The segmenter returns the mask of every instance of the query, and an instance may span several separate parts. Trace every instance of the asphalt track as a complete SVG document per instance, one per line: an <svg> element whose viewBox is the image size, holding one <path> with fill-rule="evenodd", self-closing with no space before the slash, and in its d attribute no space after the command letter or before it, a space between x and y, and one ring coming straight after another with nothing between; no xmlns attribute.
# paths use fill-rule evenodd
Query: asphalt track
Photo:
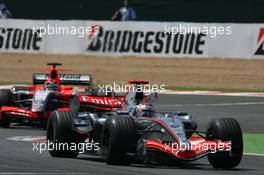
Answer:
<svg viewBox="0 0 264 175"><path fill-rule="evenodd" d="M145 174L155 174L159 175L178 174L182 175L189 174L193 175L208 174L263 174L264 170L264 156L244 156L240 165L236 168L232 170L218 170L211 167L206 158L195 162L176 166L158 166L142 165L120 166L110 166L105 164L100 158L93 156L82 155L75 159L51 158L47 152L41 154L37 151L33 151L33 146L32 142L23 142L6 140L7 138L17 136L41 136L45 135L45 131L40 129L28 127L17 126L13 126L8 129L0 129L0 174L70 174L100 174L116 175L120 174L124 175ZM156 102L157 110L162 111L182 111L189 112L199 124L199 129L203 130L210 119L222 117L233 117L239 120L244 132L264 132L264 120L263 116L264 112L264 98L254 97L238 97L216 96L180 95L162 95Z"/></svg>

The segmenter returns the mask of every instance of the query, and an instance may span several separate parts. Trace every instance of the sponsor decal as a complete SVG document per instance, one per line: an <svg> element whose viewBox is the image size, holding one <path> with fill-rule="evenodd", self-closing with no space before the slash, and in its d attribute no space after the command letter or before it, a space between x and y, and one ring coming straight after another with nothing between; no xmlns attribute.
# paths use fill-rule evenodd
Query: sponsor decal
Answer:
<svg viewBox="0 0 264 175"><path fill-rule="evenodd" d="M88 39L89 43L87 49L88 52L115 53L128 53L151 54L171 54L200 55L204 55L204 50L205 40L206 34L201 33L173 34L169 34L163 31L157 31L127 30L110 30L100 27L100 33L94 37Z"/></svg>
<svg viewBox="0 0 264 175"><path fill-rule="evenodd" d="M76 81L80 80L81 76L82 75L73 75L67 74L69 75L65 74L61 74L60 77L61 80L78 80Z"/></svg>
<svg viewBox="0 0 264 175"><path fill-rule="evenodd" d="M81 96L80 99L81 102L83 102L95 104L102 105L113 106L117 106L121 105L121 102L118 101L111 98L103 97L99 98L101 97L95 97L85 96Z"/></svg>
<svg viewBox="0 0 264 175"><path fill-rule="evenodd" d="M260 28L258 33L257 42L257 49L254 54L257 55L264 55L264 38L263 40L264 36L264 28Z"/></svg>
<svg viewBox="0 0 264 175"><path fill-rule="evenodd" d="M5 50L22 50L35 51L39 51L41 48L41 42L43 41L41 37L31 29L11 28L2 28L4 27L0 28L0 49Z"/></svg>
<svg viewBox="0 0 264 175"><path fill-rule="evenodd" d="M90 77L89 75L77 74L60 74L59 77L61 81L90 81ZM48 80L49 78L49 74L34 74L34 78L37 80Z"/></svg>

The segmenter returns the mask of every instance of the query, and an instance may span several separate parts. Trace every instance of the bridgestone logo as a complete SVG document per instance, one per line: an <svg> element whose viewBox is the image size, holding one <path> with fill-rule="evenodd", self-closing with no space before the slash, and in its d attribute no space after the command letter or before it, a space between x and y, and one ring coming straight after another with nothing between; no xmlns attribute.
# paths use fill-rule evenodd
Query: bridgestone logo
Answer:
<svg viewBox="0 0 264 175"><path fill-rule="evenodd" d="M0 28L0 49L11 50L31 50L36 51L40 50L40 43L42 42L42 38L38 36L38 34L33 32L33 30L31 29L10 28L9 28Z"/></svg>
<svg viewBox="0 0 264 175"><path fill-rule="evenodd" d="M108 53L106 52L119 53L136 53L157 54L161 53L170 54L193 54L202 55L204 52L203 47L205 44L205 34L200 33L200 34L191 33L185 34L174 34L176 35L167 34L163 31L132 31L126 30L122 31L122 30L117 31L109 30L105 30L101 29L99 35L92 39L90 43L88 44L87 51Z"/></svg>
<svg viewBox="0 0 264 175"><path fill-rule="evenodd" d="M264 39L263 41L264 35L264 28L260 28L259 31L257 39L257 44L258 42L257 46L258 44L256 51L255 50L255 55L264 55Z"/></svg>

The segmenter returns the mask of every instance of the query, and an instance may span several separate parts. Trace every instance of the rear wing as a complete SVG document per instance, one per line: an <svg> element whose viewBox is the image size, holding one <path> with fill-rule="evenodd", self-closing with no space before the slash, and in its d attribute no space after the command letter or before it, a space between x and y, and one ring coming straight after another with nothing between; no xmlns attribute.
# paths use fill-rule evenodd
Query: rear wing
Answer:
<svg viewBox="0 0 264 175"><path fill-rule="evenodd" d="M60 74L59 76L61 85L62 84L75 85L85 85L92 86L92 79L91 75L87 74ZM34 85L39 84L44 84L48 79L49 81L49 74L43 73L34 73L33 76L33 83Z"/></svg>

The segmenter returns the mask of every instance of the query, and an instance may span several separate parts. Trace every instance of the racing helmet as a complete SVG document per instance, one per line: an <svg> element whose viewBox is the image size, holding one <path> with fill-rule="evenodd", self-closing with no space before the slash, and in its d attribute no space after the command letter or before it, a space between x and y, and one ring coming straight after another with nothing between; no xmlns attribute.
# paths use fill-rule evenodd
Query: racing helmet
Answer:
<svg viewBox="0 0 264 175"><path fill-rule="evenodd" d="M138 106L137 104L136 111L136 116L139 117L148 117L152 118L155 114L155 111L152 105L139 104Z"/></svg>
<svg viewBox="0 0 264 175"><path fill-rule="evenodd" d="M57 91L58 89L58 84L56 82L52 81L47 81L46 85L45 83L45 88L43 89L47 90L52 91Z"/></svg>

